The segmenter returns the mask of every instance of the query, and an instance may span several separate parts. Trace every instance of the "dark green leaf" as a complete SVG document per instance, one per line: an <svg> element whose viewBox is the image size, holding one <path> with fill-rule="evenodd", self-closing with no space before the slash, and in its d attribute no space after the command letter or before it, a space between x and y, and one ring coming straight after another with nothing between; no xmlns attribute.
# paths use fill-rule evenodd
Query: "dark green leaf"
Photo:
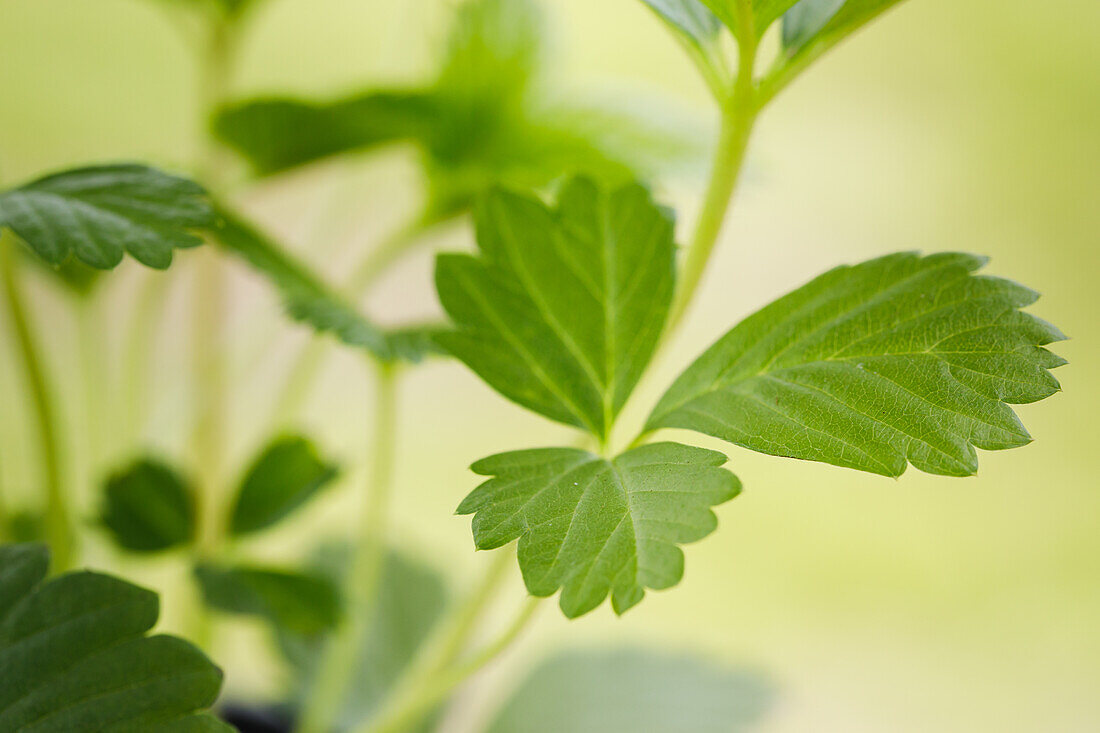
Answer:
<svg viewBox="0 0 1100 733"><path fill-rule="evenodd" d="M436 570L400 553L392 551L387 555L378 590L378 604L370 615L368 629L356 658L356 665L349 688L350 692L336 721L339 729L352 729L376 712L380 704L429 636L446 606L447 594L443 578ZM311 689L324 641L316 637L307 637L280 629L280 646L297 671L292 695L300 704ZM344 548L329 548L324 553L316 570L337 582L344 574L350 553ZM417 731L427 731L431 725L425 722Z"/></svg>
<svg viewBox="0 0 1100 733"><path fill-rule="evenodd" d="M202 564L194 569L206 601L210 606L229 613L260 616L280 627L299 634L312 635L320 634L336 625L340 612L340 600L335 584L321 576L278 569L241 566L232 567Z"/></svg>
<svg viewBox="0 0 1100 733"><path fill-rule="evenodd" d="M108 479L105 486L102 522L118 545L126 549L139 552L156 552L191 543L195 535L196 513L193 489L173 468L157 460L141 459Z"/></svg>
<svg viewBox="0 0 1100 733"><path fill-rule="evenodd" d="M614 610L620 614L642 600L646 588L663 589L675 585L682 578L684 556L678 545L702 539L716 527L716 518L710 507L732 499L741 489L736 476L721 467L727 460L721 453L673 443L658 443L635 448L610 461L578 449L555 448L518 451L492 456L472 465L476 473L492 477L472 492L460 505L458 514L474 514L473 531L477 549L493 549L519 538L519 561L528 590L535 596L550 596L561 587L560 607L572 619L596 608L610 593Z"/></svg>
<svg viewBox="0 0 1100 733"><path fill-rule="evenodd" d="M318 331L331 332L346 344L365 349L381 359L391 359L390 347L383 332L371 323L346 301L327 286L305 265L281 249L268 237L236 215L220 206L218 212L221 221L215 235L221 245L244 259L269 280L282 295L287 311L291 317L309 324Z"/></svg>
<svg viewBox="0 0 1100 733"><path fill-rule="evenodd" d="M679 31L696 46L704 48L716 42L722 22L698 0L642 0L668 24Z"/></svg>
<svg viewBox="0 0 1100 733"><path fill-rule="evenodd" d="M533 198L498 190L487 196L478 210L477 231L480 256L442 255L437 259L436 282L440 300L459 330L436 337L443 347L465 363L501 394L552 419L587 429L602 439L651 358L667 315L675 279L671 213L655 204L643 187L631 185L607 192L585 179L573 179L564 185L555 209Z"/></svg>
<svg viewBox="0 0 1100 733"><path fill-rule="evenodd" d="M757 675L721 666L692 656L637 649L604 651L577 651L558 654L536 666L507 700L485 733L637 733L644 731L664 733L744 733L755 728L770 707L773 695L769 685Z"/></svg>
<svg viewBox="0 0 1100 733"><path fill-rule="evenodd" d="M241 535L267 528L276 523L299 507L335 478L338 472L334 466L323 461L312 443L300 436L285 436L275 440L257 457L242 481L230 519L230 532L235 535Z"/></svg>
<svg viewBox="0 0 1100 733"><path fill-rule="evenodd" d="M909 463L929 473L963 476L977 471L976 447L986 450L1013 448L1030 442L1029 435L1008 405L1034 402L1059 391L1058 381L1047 370L1065 363L1041 346L1064 338L1056 328L1019 310L1037 300L1038 294L1009 280L971 274L986 261L968 254L945 253L922 257L914 253L901 253L830 271L746 319L702 355L666 393L649 419L649 428L672 427L694 429L764 453L823 462L898 477Z"/></svg>
<svg viewBox="0 0 1100 733"><path fill-rule="evenodd" d="M781 40L784 50L789 54L794 54L815 37L818 32L826 25L845 3L845 0L801 0L783 15Z"/></svg>
<svg viewBox="0 0 1100 733"><path fill-rule="evenodd" d="M138 165L112 165L75 169L52 175L0 194L0 226L8 226L45 261L56 266L62 265L72 256L92 267L109 270L119 264L125 251L149 267L163 269L171 264L173 249L196 246L203 241L190 230L211 226L213 213L202 188L193 182Z"/></svg>
<svg viewBox="0 0 1100 733"><path fill-rule="evenodd" d="M214 702L221 684L221 673L199 650L179 639L167 636L144 636L158 619L157 595L110 576L89 572L70 573L44 583L48 553L42 546L9 546L0 549L0 679L0 730L32 733L68 733L72 731L149 731L153 733L174 733L178 731L228 732L232 729L199 712Z"/></svg>

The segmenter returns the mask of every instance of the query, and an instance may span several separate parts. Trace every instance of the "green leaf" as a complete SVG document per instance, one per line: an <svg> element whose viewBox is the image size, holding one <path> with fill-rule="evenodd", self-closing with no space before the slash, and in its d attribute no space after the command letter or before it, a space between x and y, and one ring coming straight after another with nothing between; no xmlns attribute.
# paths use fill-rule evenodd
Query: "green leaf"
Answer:
<svg viewBox="0 0 1100 733"><path fill-rule="evenodd" d="M210 606L229 613L260 616L282 628L305 635L316 635L335 627L340 615L340 598L335 584L322 576L271 568L240 566L222 566L204 563L195 567L195 575L202 589L205 601Z"/></svg>
<svg viewBox="0 0 1100 733"><path fill-rule="evenodd" d="M387 360L391 358L391 349L383 332L371 323L350 304L331 289L305 265L284 251L267 236L224 207L218 207L220 224L214 234L221 245L242 258L263 275L276 287L282 296L288 313L292 318L307 323L320 332L331 332L346 344L367 350L379 358Z"/></svg>
<svg viewBox="0 0 1100 733"><path fill-rule="evenodd" d="M438 571L397 551L389 551L384 565L377 592L377 605L365 620L368 628L355 658L355 668L348 687L350 691L336 720L336 727L342 730L353 729L374 714L434 629L447 604L447 586ZM296 676L291 687L294 700L300 705L313 686L313 681L323 650L324 640L279 629L279 646L295 668ZM322 553L314 570L336 582L343 577L351 552L344 546L328 546ZM430 719L417 728L417 732L430 730Z"/></svg>
<svg viewBox="0 0 1100 733"><path fill-rule="evenodd" d="M700 0L732 33L736 37L740 35L740 26L738 13L736 7L737 0Z"/></svg>
<svg viewBox="0 0 1100 733"><path fill-rule="evenodd" d="M104 503L101 520L119 546L137 552L157 552L188 544L194 540L196 525L196 509L193 489L173 468L159 461L146 458L139 460L109 478L105 484Z"/></svg>
<svg viewBox="0 0 1100 733"><path fill-rule="evenodd" d="M727 460L721 453L673 443L658 443L636 448L609 461L579 449L553 448L509 452L484 459L472 465L473 472L492 477L472 492L458 508L458 514L474 514L473 531L477 549L493 549L519 538L518 558L528 591L537 596L549 596L561 588L560 606L567 617L575 618L599 606L610 593L614 610L620 614L641 601L646 588L663 589L678 584L683 572L683 553L677 545L700 540L714 530L717 520L710 507L732 499L741 491L737 477L721 467Z"/></svg>
<svg viewBox="0 0 1100 733"><path fill-rule="evenodd" d="M846 0L801 0L783 15L781 39L784 50L789 54L796 53L817 35L844 5Z"/></svg>
<svg viewBox="0 0 1100 733"><path fill-rule="evenodd" d="M1038 294L1009 280L973 274L986 260L968 254L944 253L922 257L915 253L898 253L853 266L837 267L751 316L720 339L679 378L660 401L649 420L648 430L666 427L694 429L763 453L819 461L896 477L911 463L924 472L957 476L972 475L978 467L975 449L994 450L1024 446L1031 438L1008 404L1030 403L1048 397L1060 388L1048 370L1066 362L1041 347L1065 337L1054 327L1019 310L1037 300Z"/></svg>
<svg viewBox="0 0 1100 733"><path fill-rule="evenodd" d="M441 303L459 330L437 336L439 343L503 395L554 420L581 427L603 438L653 354L667 315L675 280L672 214L654 203L645 189L635 184L606 192L587 179L572 179L564 185L555 209L534 198L498 190L487 195L477 212L477 234L480 256L448 254L437 258L436 283Z"/></svg>
<svg viewBox="0 0 1100 733"><path fill-rule="evenodd" d="M641 0L670 26L677 30L687 39L701 49L708 47L716 42L722 25L721 21L698 0Z"/></svg>
<svg viewBox="0 0 1100 733"><path fill-rule="evenodd" d="M229 733L232 729L200 711L215 702L223 675L195 646L171 636L144 636L158 618L158 600L154 593L109 576L91 572L70 573L45 582L49 552L41 545L0 546L0 681L0 730L32 733L67 733L71 731L149 731L153 733L174 733L178 731L208 731Z"/></svg>
<svg viewBox="0 0 1100 733"><path fill-rule="evenodd" d="M246 156L258 174L267 175L348 151L363 150L385 143L405 139L419 139L426 136L439 112L436 99L427 92L370 92L329 103L320 103L279 98L256 100L222 110L214 120L214 132L225 142Z"/></svg>
<svg viewBox="0 0 1100 733"><path fill-rule="evenodd" d="M419 363L430 357L448 355L437 343L437 336L449 328L443 324L423 324L386 331L386 337L392 352L393 358L415 364Z"/></svg>
<svg viewBox="0 0 1100 733"><path fill-rule="evenodd" d="M211 226L213 213L202 188L193 182L138 165L111 165L75 169L48 176L0 194L0 227L9 227L50 265L61 266L72 256L95 269L110 269L118 265L125 251L144 264L157 269L168 268L174 249L197 246L202 241L192 230Z"/></svg>
<svg viewBox="0 0 1100 733"><path fill-rule="evenodd" d="M799 0L752 0L753 7L754 25L757 38L761 38L774 22L778 20L793 7L799 4Z"/></svg>
<svg viewBox="0 0 1100 733"><path fill-rule="evenodd" d="M336 467L322 460L313 444L304 438L297 436L285 436L276 439L257 457L243 479L231 514L229 526L231 534L238 536L270 527L297 509L333 480L338 474Z"/></svg>
<svg viewBox="0 0 1100 733"><path fill-rule="evenodd" d="M769 685L757 675L723 666L689 655L630 648L614 650L564 652L542 662L518 685L484 733L636 733L643 730L664 733L743 733L754 730L772 704L773 693Z"/></svg>
<svg viewBox="0 0 1100 733"><path fill-rule="evenodd" d="M531 189L545 186L566 174L582 173L611 184L629 181L671 161L684 159L699 150L686 142L682 130L655 124L650 109L645 115L617 110L607 105L552 105L541 93L544 87L537 85L544 42L538 14L530 0L472 0L459 6L442 64L431 82L411 88L360 92L346 98L323 102L291 99L264 99L225 109L214 123L220 137L249 159L259 174L271 174L333 155L367 149L389 141L408 140L420 150L428 188L427 219L439 219L468 210L479 195L496 184Z"/></svg>

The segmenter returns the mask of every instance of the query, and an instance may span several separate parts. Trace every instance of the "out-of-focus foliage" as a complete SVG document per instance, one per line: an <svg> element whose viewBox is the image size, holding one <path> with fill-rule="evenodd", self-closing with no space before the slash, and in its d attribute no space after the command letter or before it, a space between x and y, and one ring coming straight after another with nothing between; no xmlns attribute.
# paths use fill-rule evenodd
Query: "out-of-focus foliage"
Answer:
<svg viewBox="0 0 1100 733"><path fill-rule="evenodd" d="M188 544L194 539L196 524L196 512L194 491L187 481L173 468L158 460L143 458L111 476L104 486L104 504L101 520L118 546L137 552L157 552Z"/></svg>
<svg viewBox="0 0 1100 733"><path fill-rule="evenodd" d="M421 151L429 189L426 218L431 221L468 208L476 196L494 183L538 188L567 173L584 173L607 181L622 182L665 162L686 156L692 148L681 136L647 120L606 107L551 103L543 77L544 26L531 0L470 0L457 9L446 52L435 79L426 86L406 89L370 90L327 103L292 99L262 99L230 107L214 123L216 134L247 157L259 174L269 174L331 155L397 140L413 141Z"/></svg>

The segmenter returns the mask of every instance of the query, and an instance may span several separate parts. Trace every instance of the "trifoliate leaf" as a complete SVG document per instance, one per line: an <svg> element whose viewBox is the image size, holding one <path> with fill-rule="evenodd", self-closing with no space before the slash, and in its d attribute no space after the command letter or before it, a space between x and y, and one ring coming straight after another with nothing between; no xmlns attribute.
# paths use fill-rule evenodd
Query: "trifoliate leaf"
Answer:
<svg viewBox="0 0 1100 733"><path fill-rule="evenodd" d="M771 705L773 693L768 683L758 675L720 665L694 656L641 649L560 652L539 664L509 697L484 733L637 733L644 730L662 733L744 733L755 729Z"/></svg>
<svg viewBox="0 0 1100 733"><path fill-rule="evenodd" d="M335 722L340 730L353 730L374 714L430 635L446 607L447 599L446 582L437 570L396 551L390 551L387 555L377 590L377 604L367 618L368 627L356 657L348 695ZM324 646L324 639L292 633L280 628L278 638L280 647L293 666L296 674L291 687L293 700L300 706L313 688L314 679ZM324 549L314 570L335 582L343 577L350 558L350 552L347 547L331 546ZM418 732L431 730L429 721L414 730Z"/></svg>
<svg viewBox="0 0 1100 733"><path fill-rule="evenodd" d="M698 0L642 0L668 24L701 49L709 46L715 42L723 23Z"/></svg>
<svg viewBox="0 0 1100 733"><path fill-rule="evenodd" d="M171 264L173 249L197 246L203 240L192 231L213 224L213 213L202 188L193 182L138 165L111 165L75 169L48 176L0 194L0 227L9 227L45 261L56 266L63 265L71 256L96 269L110 269L118 265L125 252L152 268L163 269Z"/></svg>
<svg viewBox="0 0 1100 733"><path fill-rule="evenodd" d="M458 328L437 337L439 343L503 395L550 418L589 430L602 439L651 358L667 315L675 279L672 217L637 184L606 192L587 179L572 179L563 186L555 209L533 198L497 189L486 197L477 212L477 234L480 256L448 254L437 258L436 283L441 303Z"/></svg>
<svg viewBox="0 0 1100 733"><path fill-rule="evenodd" d="M282 628L304 635L318 635L334 627L339 619L341 603L336 585L326 578L318 575L280 569L244 566L223 566L204 563L195 567L195 574L207 604L224 612L259 616Z"/></svg>
<svg viewBox="0 0 1100 733"><path fill-rule="evenodd" d="M230 518L229 527L231 534L238 536L264 529L278 522L306 502L335 478L338 472L334 466L322 460L313 444L304 438L297 436L279 437L265 448L252 464L242 481Z"/></svg>
<svg viewBox="0 0 1100 733"><path fill-rule="evenodd" d="M154 593L109 576L91 572L68 573L44 583L49 553L43 545L0 546L0 692L0 730L32 733L67 733L71 731L148 731L152 733L176 733L184 730L229 733L232 729L200 711L215 702L223 675L199 650L175 636L144 636L158 618L158 600Z"/></svg>
<svg viewBox="0 0 1100 733"><path fill-rule="evenodd" d="M102 522L119 546L137 552L157 552L187 544L194 539L196 527L196 513L193 489L172 467L154 459L141 459L109 478L105 484Z"/></svg>
<svg viewBox="0 0 1100 733"><path fill-rule="evenodd" d="M458 508L458 514L474 514L473 531L477 549L493 549L519 538L518 557L527 588L535 596L549 596L561 588L560 606L567 617L575 618L597 607L610 594L614 611L622 613L642 600L646 588L663 589L675 585L682 578L684 555L677 545L700 540L714 530L717 520L710 507L732 499L741 489L736 476L721 467L727 460L721 453L673 443L658 443L636 448L610 461L579 449L554 448L507 452L474 463L473 472L492 477L472 492Z"/></svg>
<svg viewBox="0 0 1100 733"><path fill-rule="evenodd" d="M973 274L986 260L968 254L944 253L923 257L914 253L900 253L830 271L747 318L702 355L665 394L649 419L648 429L671 427L694 429L764 453L818 461L897 477L909 463L928 473L958 476L972 475L978 466L975 448L994 450L1023 446L1031 439L1008 404L1032 403L1059 391L1058 381L1047 371L1065 362L1041 346L1065 338L1055 327L1019 310L1038 299L1035 292L1008 280Z"/></svg>
<svg viewBox="0 0 1100 733"><path fill-rule="evenodd" d="M307 323L320 332L331 332L346 344L365 349L381 359L391 358L391 350L383 332L371 323L352 306L327 286L304 264L298 261L257 229L223 207L218 208L220 224L214 234L220 244L245 260L270 281L282 295L288 314L293 318Z"/></svg>
<svg viewBox="0 0 1100 733"><path fill-rule="evenodd" d="M846 0L801 0L783 15L781 38L783 49L789 54L794 54L815 37L818 32L832 19L844 4Z"/></svg>

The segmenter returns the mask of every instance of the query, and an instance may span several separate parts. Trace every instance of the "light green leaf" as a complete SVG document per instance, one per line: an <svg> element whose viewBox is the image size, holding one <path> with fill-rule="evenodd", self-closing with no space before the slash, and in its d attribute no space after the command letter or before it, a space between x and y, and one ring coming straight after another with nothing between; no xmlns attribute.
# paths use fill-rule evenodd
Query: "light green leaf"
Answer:
<svg viewBox="0 0 1100 733"><path fill-rule="evenodd" d="M195 568L195 574L207 604L224 612L259 616L282 628L304 635L318 635L336 626L340 613L340 601L336 585L323 576L272 568L242 566L224 566L202 563Z"/></svg>
<svg viewBox="0 0 1100 733"><path fill-rule="evenodd" d="M687 39L701 49L708 47L717 40L722 24L720 20L698 0L641 0L670 26L678 31Z"/></svg>
<svg viewBox="0 0 1100 733"><path fill-rule="evenodd" d="M190 543L195 536L196 520L195 500L193 490L173 468L159 461L145 458L138 461L110 477L105 484L104 503L101 520L119 546L137 552L158 552Z"/></svg>
<svg viewBox="0 0 1100 733"><path fill-rule="evenodd" d="M736 8L737 0L700 0L732 33L736 38L740 33L740 26L738 12Z"/></svg>
<svg viewBox="0 0 1100 733"><path fill-rule="evenodd" d="M637 733L644 730L665 733L744 733L755 729L771 705L773 693L766 681L749 672L732 669L692 656L639 649L561 652L539 664L510 696L484 733Z"/></svg>
<svg viewBox="0 0 1100 733"><path fill-rule="evenodd" d="M654 203L646 190L636 184L605 192L587 179L572 179L563 186L555 209L534 198L498 190L486 196L477 213L477 233L480 256L440 255L436 267L436 283L441 303L459 329L437 337L442 347L464 362L501 394L550 418L590 430L595 436L604 437L651 357L666 318L675 281L672 214Z"/></svg>
<svg viewBox="0 0 1100 733"><path fill-rule="evenodd" d="M369 615L368 628L356 657L348 695L336 720L339 730L353 729L378 711L379 706L429 637L447 604L447 586L438 571L399 552L390 551L386 558L377 592L377 605ZM313 687L313 681L323 648L324 639L295 634L285 629L278 629L279 646L295 668L296 675L291 687L293 700L300 706ZM343 577L351 553L347 547L329 546L324 549L314 570L336 582ZM431 728L430 719L415 730L425 732Z"/></svg>
<svg viewBox="0 0 1100 733"><path fill-rule="evenodd" d="M784 50L789 54L794 54L815 37L818 32L832 19L845 3L846 0L801 0L783 15L781 39Z"/></svg>
<svg viewBox="0 0 1100 733"><path fill-rule="evenodd" d="M755 32L758 38L762 37L774 22L778 20L794 6L798 4L800 0L752 0Z"/></svg>
<svg viewBox="0 0 1100 733"><path fill-rule="evenodd" d="M282 295L288 314L293 318L307 323L320 332L331 332L346 344L365 349L381 359L391 359L391 349L383 332L371 323L346 301L327 286L305 265L284 251L267 236L224 207L218 207L220 223L214 234L221 245L245 260L270 281Z"/></svg>
<svg viewBox="0 0 1100 733"><path fill-rule="evenodd" d="M72 731L147 731L154 733L197 731L229 733L232 729L200 711L215 702L221 683L222 673L196 648L176 637L144 635L157 622L158 604L156 594L109 576L91 572L69 573L44 583L49 555L44 545L0 547L0 681L0 730L30 733L68 733Z"/></svg>
<svg viewBox="0 0 1100 733"><path fill-rule="evenodd" d="M230 518L229 527L231 534L238 536L270 527L302 505L333 480L338 472L334 466L323 461L312 443L300 436L285 436L276 439L262 451L251 466L242 481Z"/></svg>
<svg viewBox="0 0 1100 733"><path fill-rule="evenodd" d="M474 514L473 533L477 549L493 549L519 538L518 557L527 588L535 596L549 596L561 588L560 606L566 616L573 619L599 606L610 593L615 613L622 613L642 600L646 588L663 589L675 585L682 578L684 556L678 545L703 539L718 523L710 507L732 499L741 489L736 476L721 467L727 460L721 453L673 443L658 443L635 448L610 461L579 449L554 448L507 452L474 463L473 472L492 477L472 492L458 508L458 514Z"/></svg>
<svg viewBox="0 0 1100 733"><path fill-rule="evenodd" d="M973 274L986 260L970 255L900 253L830 271L746 319L711 347L675 382L654 410L647 428L672 427L694 429L764 453L818 461L897 477L909 463L928 473L959 476L974 474L978 466L975 448L994 450L1024 446L1031 438L1008 405L1033 402L1054 394L1060 387L1048 370L1065 363L1041 346L1065 338L1055 327L1019 310L1037 300L1038 294L1011 281Z"/></svg>
<svg viewBox="0 0 1100 733"><path fill-rule="evenodd" d="M125 164L74 169L48 176L0 194L0 227L9 227L50 265L61 266L72 256L95 269L112 269L128 253L144 264L157 269L168 268L174 249L197 246L203 240L191 231L213 224L213 213L202 188L193 182L166 174L144 166Z"/></svg>

